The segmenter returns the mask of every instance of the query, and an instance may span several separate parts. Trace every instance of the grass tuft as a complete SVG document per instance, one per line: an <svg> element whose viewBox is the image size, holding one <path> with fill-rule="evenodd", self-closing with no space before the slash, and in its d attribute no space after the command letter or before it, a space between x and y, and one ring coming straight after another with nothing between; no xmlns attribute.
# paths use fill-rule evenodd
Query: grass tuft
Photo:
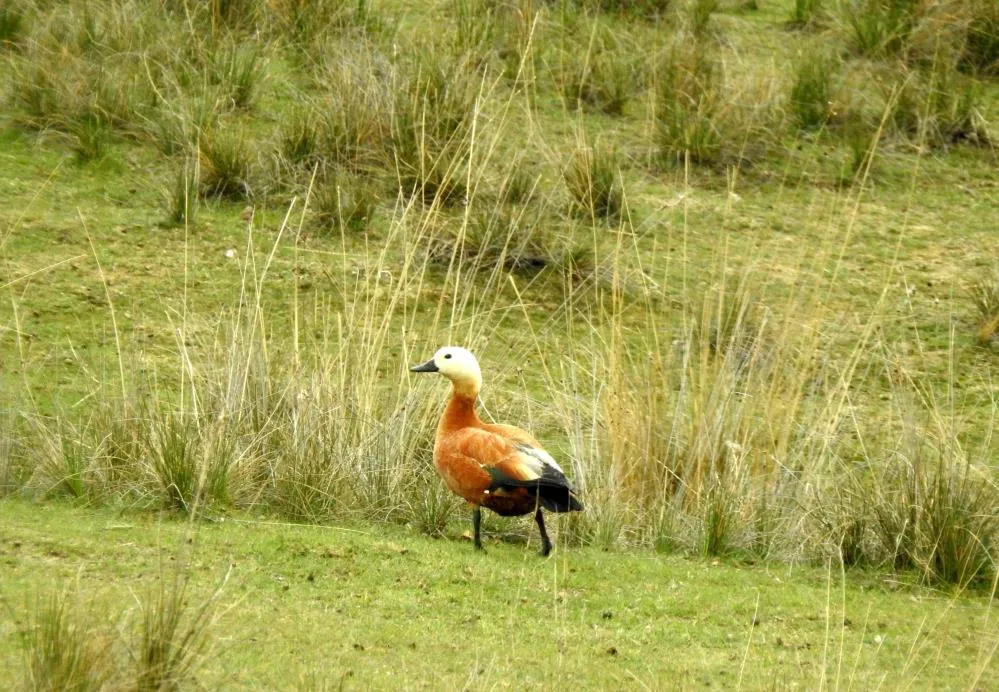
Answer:
<svg viewBox="0 0 999 692"><path fill-rule="evenodd" d="M462 503L447 487L440 483L436 475L428 469L414 481L413 498L407 510L417 528L424 534L432 536L444 536L454 518L459 515Z"/></svg>
<svg viewBox="0 0 999 692"><path fill-rule="evenodd" d="M977 312L977 340L979 344L984 345L996 342L999 335L999 270L993 270L992 272L974 281L969 288L969 294L973 305Z"/></svg>
<svg viewBox="0 0 999 692"><path fill-rule="evenodd" d="M633 56L637 53L625 36L620 35L598 20L591 24L573 25L562 28L567 35L565 49L559 54L559 65L555 75L556 86L567 106L573 109L583 107L610 115L619 116L623 114L625 107L633 97L641 80L638 63Z"/></svg>
<svg viewBox="0 0 999 692"><path fill-rule="evenodd" d="M249 142L243 132L220 128L205 133L200 140L198 169L200 173L199 182L202 196L237 200L246 200L250 198L251 192L250 178L252 153Z"/></svg>
<svg viewBox="0 0 999 692"><path fill-rule="evenodd" d="M611 13L621 16L650 20L667 18L668 14L674 7L676 0L576 0L587 9L599 12Z"/></svg>
<svg viewBox="0 0 999 692"><path fill-rule="evenodd" d="M926 513L925 538L927 555L923 568L934 580L962 588L974 582L990 583L996 571L997 555L999 548L999 519L995 512L999 497L994 485L976 469L966 464L960 469L938 469L928 492L928 501L923 505Z"/></svg>
<svg viewBox="0 0 999 692"><path fill-rule="evenodd" d="M800 59L795 74L790 97L791 110L799 129L806 131L817 130L825 126L829 118L832 99L835 64L833 60L820 56L811 55Z"/></svg>
<svg viewBox="0 0 999 692"><path fill-rule="evenodd" d="M175 417L166 417L151 427L149 446L152 456L152 468L169 506L173 508L193 513L198 498L199 484L199 470L193 424Z"/></svg>
<svg viewBox="0 0 999 692"><path fill-rule="evenodd" d="M314 189L312 205L316 219L322 226L333 230L335 234L347 232L362 232L368 229L374 219L378 198L377 190L360 176L343 174L335 174L329 176Z"/></svg>
<svg viewBox="0 0 999 692"><path fill-rule="evenodd" d="M104 647L100 636L96 636L93 628L82 613L77 612L68 593L54 592L48 596L39 600L31 610L28 622L20 634L27 660L26 671L30 690L72 690L81 692L103 689L113 673L108 650Z"/></svg>
<svg viewBox="0 0 999 692"><path fill-rule="evenodd" d="M309 170L321 160L320 150L322 145L320 125L316 122L320 115L319 110L309 107L296 107L289 114L282 124L279 133L279 148L280 154L284 161L294 167Z"/></svg>
<svg viewBox="0 0 999 692"><path fill-rule="evenodd" d="M624 192L619 168L620 162L616 151L604 145L591 146L583 144L574 153L563 174L566 187L570 195L573 210L593 220L612 222L620 217L624 202Z"/></svg>
<svg viewBox="0 0 999 692"><path fill-rule="evenodd" d="M999 5L989 0L971 0L964 5L968 18L964 45L957 64L963 71L994 76L999 74Z"/></svg>
<svg viewBox="0 0 999 692"><path fill-rule="evenodd" d="M68 128L70 136L70 147L78 163L83 163L102 159L109 153L112 135L110 129L102 122L100 118L91 116L80 119L69 124Z"/></svg>
<svg viewBox="0 0 999 692"><path fill-rule="evenodd" d="M897 569L919 568L930 581L965 587L974 582L988 583L995 575L995 548L999 535L999 521L991 508L997 500L995 489L980 473L980 469L966 461L940 454L936 460L926 458L921 451L912 456L898 455L878 466L866 488L865 502L873 515L872 524L881 552L868 558L875 565L881 555Z"/></svg>
<svg viewBox="0 0 999 692"><path fill-rule="evenodd" d="M397 89L391 129L391 148L401 192L429 204L452 205L466 198L467 190L465 185L468 150L467 139L474 115L478 89L478 81L464 59L450 60L434 57L428 52L418 54L416 61Z"/></svg>
<svg viewBox="0 0 999 692"><path fill-rule="evenodd" d="M841 4L844 21L847 26L850 46L858 55L875 58L891 57L901 55L907 47L909 37L916 24L919 0L861 0Z"/></svg>
<svg viewBox="0 0 999 692"><path fill-rule="evenodd" d="M26 8L17 2L6 2L0 10L0 48L7 50L15 50L22 46L29 34L29 23Z"/></svg>
<svg viewBox="0 0 999 692"><path fill-rule="evenodd" d="M812 29L817 27L821 23L824 12L823 4L823 0L793 0L791 13L787 23L788 27L794 29Z"/></svg>
<svg viewBox="0 0 999 692"><path fill-rule="evenodd" d="M192 226L195 222L198 205L198 176L197 162L188 159L181 170L177 174L173 186L167 195L168 209L168 222L173 225L182 226Z"/></svg>
<svg viewBox="0 0 999 692"><path fill-rule="evenodd" d="M710 484L705 497L701 503L703 513L700 546L700 551L702 555L711 557L723 555L730 551L733 544L733 533L738 521L735 503L735 494L725 486L721 478L714 478Z"/></svg>
<svg viewBox="0 0 999 692"><path fill-rule="evenodd" d="M712 17L718 10L720 6L719 0L688 0L684 15L685 24L692 35L698 41L710 35Z"/></svg>
<svg viewBox="0 0 999 692"><path fill-rule="evenodd" d="M972 81L951 68L942 67L934 70L918 70L902 75L895 88L897 96L890 120L896 131L920 147L939 148L962 143L987 146L991 140L981 113L980 103L981 99L979 87Z"/></svg>
<svg viewBox="0 0 999 692"><path fill-rule="evenodd" d="M656 121L658 146L661 158L667 162L681 163L686 159L699 164L717 163L722 156L724 140L718 66L704 51L696 50L683 57L676 51L671 52L661 67L656 88Z"/></svg>
<svg viewBox="0 0 999 692"><path fill-rule="evenodd" d="M205 659L211 643L209 632L215 618L214 605L222 587L199 605L192 606L188 589L188 576L182 572L171 576L162 574L159 581L150 591L142 603L135 650L136 679L135 690L165 690L182 688L193 681L198 667Z"/></svg>
<svg viewBox="0 0 999 692"><path fill-rule="evenodd" d="M258 49L252 44L233 42L217 52L214 57L212 81L226 94L225 100L235 109L245 110L251 108L255 100L264 71Z"/></svg>

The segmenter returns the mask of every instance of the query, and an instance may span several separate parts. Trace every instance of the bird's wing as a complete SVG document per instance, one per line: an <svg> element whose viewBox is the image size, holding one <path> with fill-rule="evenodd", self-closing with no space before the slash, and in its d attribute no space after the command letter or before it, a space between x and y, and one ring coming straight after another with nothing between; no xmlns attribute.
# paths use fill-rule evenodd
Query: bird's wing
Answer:
<svg viewBox="0 0 999 692"><path fill-rule="evenodd" d="M545 486L572 489L572 485L565 476L564 472L557 462L543 448L520 440L510 439L498 432L479 429L466 429L456 445L463 455L477 460L492 478L494 487L510 486L515 487Z"/></svg>

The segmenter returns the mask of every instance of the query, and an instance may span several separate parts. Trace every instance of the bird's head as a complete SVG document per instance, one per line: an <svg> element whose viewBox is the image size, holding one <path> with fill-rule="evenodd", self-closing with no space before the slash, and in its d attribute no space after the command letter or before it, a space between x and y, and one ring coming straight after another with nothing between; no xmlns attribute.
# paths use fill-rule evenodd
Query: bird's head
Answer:
<svg viewBox="0 0 999 692"><path fill-rule="evenodd" d="M481 386L482 380L480 367L472 353L462 347L448 346L439 349L429 361L409 368L414 372L437 372L448 378L453 384L455 391L466 396L476 396Z"/></svg>

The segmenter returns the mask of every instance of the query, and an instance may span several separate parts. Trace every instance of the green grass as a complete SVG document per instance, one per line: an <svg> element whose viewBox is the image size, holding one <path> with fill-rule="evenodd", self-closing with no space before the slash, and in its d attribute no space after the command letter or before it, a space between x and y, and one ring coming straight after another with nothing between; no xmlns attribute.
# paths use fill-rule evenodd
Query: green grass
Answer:
<svg viewBox="0 0 999 692"><path fill-rule="evenodd" d="M158 588L171 574L184 573L191 610L209 602L198 631L207 639L203 648L192 650L191 671L198 684L211 688L244 686L290 688L319 685L472 687L574 685L590 688L639 683L652 687L879 686L937 689L972 688L994 676L996 637L988 598L950 596L860 571L848 571L845 582L838 567L762 566L560 546L552 560L538 560L533 547L488 534L485 555L454 535L436 541L407 528L381 525L301 526L261 518L190 525L169 516L7 500L0 504L0 546L5 564L0 579L4 602L0 683L7 688L23 682L24 654L16 632L27 623L33 598L64 590L67 603L88 610L95 634L113 636L116 628L140 627L149 615L132 600ZM108 672L115 683L134 675L129 657L120 655ZM128 635L118 646L145 646Z"/></svg>
<svg viewBox="0 0 999 692"><path fill-rule="evenodd" d="M823 613L826 602L791 565L850 564L849 593L888 578L974 595L948 608L970 607L994 588L999 540L994 442L996 357L994 206L999 99L990 3L837 3L609 2L306 3L246 0L178 11L171 3L18 4L4 16L0 52L0 218L0 492L14 501L68 498L97 507L124 507L140 523L160 513L344 525L403 546L436 546L434 569L479 564L423 536L457 536L467 520L430 467L433 430L447 387L405 369L448 342L469 346L484 364L484 415L534 431L581 487L588 510L562 526L564 543L594 564L667 564L706 579L707 565L654 554L715 556L759 585L777 568ZM829 617L823 659L793 645L763 650L742 631L712 671L806 658L793 675L752 678L753 686L832 684L847 672L929 675L915 649L885 658L830 643L841 632ZM636 659L609 640L562 659L567 667L614 646L640 681L699 680L657 657L657 639L632 635ZM293 673L304 684L335 686L346 669L318 666ZM38 608L36 614L77 658L61 610ZM358 641L370 655L411 657L413 681L423 676L419 655ZM525 522L495 520L494 529L523 541ZM169 611L170 591L150 589L144 602ZM475 649L486 682L500 659ZM943 671L919 685L969 684ZM941 639L941 660L961 647ZM106 598L108 618L126 606Z"/></svg>

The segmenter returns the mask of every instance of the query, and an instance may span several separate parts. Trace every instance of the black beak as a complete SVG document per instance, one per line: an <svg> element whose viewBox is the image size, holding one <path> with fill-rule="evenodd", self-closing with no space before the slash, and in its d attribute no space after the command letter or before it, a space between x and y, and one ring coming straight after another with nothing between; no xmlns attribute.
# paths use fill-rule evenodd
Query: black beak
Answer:
<svg viewBox="0 0 999 692"><path fill-rule="evenodd" d="M411 366L409 369L413 372L427 372L432 373L440 371L432 358L423 364Z"/></svg>

